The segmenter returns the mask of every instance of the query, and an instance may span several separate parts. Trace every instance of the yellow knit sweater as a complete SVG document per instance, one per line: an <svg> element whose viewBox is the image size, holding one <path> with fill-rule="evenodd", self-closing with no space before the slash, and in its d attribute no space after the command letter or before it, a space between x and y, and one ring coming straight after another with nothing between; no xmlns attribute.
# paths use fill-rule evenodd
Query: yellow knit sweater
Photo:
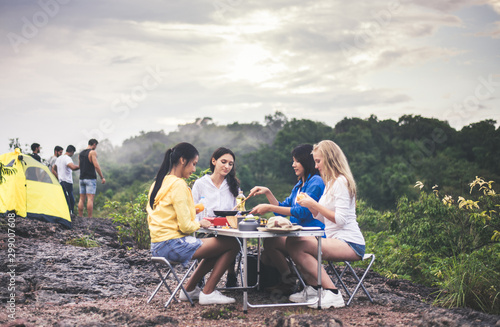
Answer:
<svg viewBox="0 0 500 327"><path fill-rule="evenodd" d="M148 221L151 239L152 243L160 242L171 239L179 238L191 234L200 228L200 224L195 221L195 207L191 191L185 181L173 175L167 175L164 179L162 185L155 198L154 203L154 208L150 207L149 200L147 205ZM149 196L151 194L154 184L150 188Z"/></svg>

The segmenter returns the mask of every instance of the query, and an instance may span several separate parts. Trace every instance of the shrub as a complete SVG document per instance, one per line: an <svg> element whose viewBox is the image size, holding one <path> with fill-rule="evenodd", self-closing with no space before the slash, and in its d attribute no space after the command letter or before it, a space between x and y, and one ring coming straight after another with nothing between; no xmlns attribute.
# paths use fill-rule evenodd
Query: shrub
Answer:
<svg viewBox="0 0 500 327"><path fill-rule="evenodd" d="M468 307L496 314L500 313L500 291L497 284L500 279L500 218L498 212L500 205L500 198L493 189L493 181L487 182L477 177L470 185L470 200L460 197L456 200L447 195L441 197L437 186L433 187L431 192L421 191L419 200L413 201L404 196L399 199L396 211L381 213L366 206L362 201L358 202L358 221L365 237L368 251L377 254L377 261L373 269L389 278L404 278L430 286L436 286L440 288L435 304L450 307ZM423 183L417 182L416 187L424 188Z"/></svg>
<svg viewBox="0 0 500 327"><path fill-rule="evenodd" d="M106 201L105 208L113 210L110 214L116 224L117 222L118 238L122 245L123 241L128 238L132 239L140 249L148 249L150 246L150 236L148 224L146 207L148 199L146 192L143 192L136 197L133 201L123 203L116 201Z"/></svg>

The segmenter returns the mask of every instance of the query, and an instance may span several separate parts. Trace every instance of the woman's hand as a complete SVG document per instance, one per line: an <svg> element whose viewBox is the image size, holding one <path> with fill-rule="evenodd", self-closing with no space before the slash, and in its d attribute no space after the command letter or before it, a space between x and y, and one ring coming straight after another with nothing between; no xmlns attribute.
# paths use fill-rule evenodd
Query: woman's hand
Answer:
<svg viewBox="0 0 500 327"><path fill-rule="evenodd" d="M203 220L200 220L200 224L201 228L208 228L212 226L212 223L209 221L205 219L201 219Z"/></svg>
<svg viewBox="0 0 500 327"><path fill-rule="evenodd" d="M251 189L249 194L248 197L254 196L257 195L265 194L270 193L270 192L269 188L261 186L255 186L255 187Z"/></svg>
<svg viewBox="0 0 500 327"><path fill-rule="evenodd" d="M300 193L299 195L298 193L296 200L297 204L298 204L309 209L311 209L317 202L307 194L305 193Z"/></svg>
<svg viewBox="0 0 500 327"><path fill-rule="evenodd" d="M271 211L270 206L271 205L265 204L260 204L256 206L251 210L250 214L254 214L261 215L266 213L270 211Z"/></svg>

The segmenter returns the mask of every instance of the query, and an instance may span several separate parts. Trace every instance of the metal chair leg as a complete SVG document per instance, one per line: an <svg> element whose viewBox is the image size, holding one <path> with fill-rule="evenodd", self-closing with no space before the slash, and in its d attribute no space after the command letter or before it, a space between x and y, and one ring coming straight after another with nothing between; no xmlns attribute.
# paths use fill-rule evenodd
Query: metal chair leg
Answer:
<svg viewBox="0 0 500 327"><path fill-rule="evenodd" d="M152 257L152 262L155 269L161 281L157 286L146 303L150 303L153 298L157 293L163 284L167 289L170 294L171 294L164 306L166 308L174 299L178 302L181 302L175 296L179 290L182 290L191 304L194 305L193 301L184 287L183 284L185 280L193 270L197 264L197 260L194 260L190 266L183 275L183 277L179 278L174 269L176 264L172 264L166 259L162 257ZM167 280L171 273L178 284L172 292L171 288L167 285ZM164 276L161 270L161 265L165 266L167 270Z"/></svg>
<svg viewBox="0 0 500 327"><path fill-rule="evenodd" d="M328 265L337 278L336 286L339 282L349 298L346 304L347 306L350 305L356 294L361 287L369 299L373 304L373 300L367 289L365 287L363 283L366 276L370 270L374 262L375 258L375 254L364 254L363 261L371 257L371 259L368 265L364 271L362 277L361 275L361 279L356 273L350 262L344 260L345 266L342 270L340 274L338 272L331 261L328 262ZM357 283L353 291L351 293L342 279L348 269L354 277Z"/></svg>

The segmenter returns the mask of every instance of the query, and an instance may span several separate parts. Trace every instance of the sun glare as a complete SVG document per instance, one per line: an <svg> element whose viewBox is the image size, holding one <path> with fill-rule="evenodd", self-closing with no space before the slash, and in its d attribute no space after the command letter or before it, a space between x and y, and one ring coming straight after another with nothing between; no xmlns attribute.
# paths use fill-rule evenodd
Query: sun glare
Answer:
<svg viewBox="0 0 500 327"><path fill-rule="evenodd" d="M270 53L259 45L244 45L234 59L233 63L227 76L233 80L246 80L255 83L262 82L271 78L276 73L282 70L282 64L274 61Z"/></svg>

